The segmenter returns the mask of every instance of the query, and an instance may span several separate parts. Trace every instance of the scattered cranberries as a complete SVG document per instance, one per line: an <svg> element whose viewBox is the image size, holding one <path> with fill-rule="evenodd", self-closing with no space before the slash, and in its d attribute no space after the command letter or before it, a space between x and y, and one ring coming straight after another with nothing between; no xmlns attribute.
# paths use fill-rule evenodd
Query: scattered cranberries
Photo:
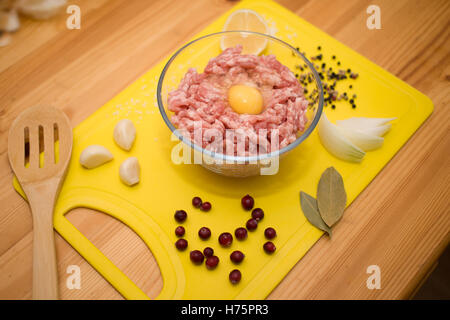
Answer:
<svg viewBox="0 0 450 320"><path fill-rule="evenodd" d="M211 203L209 202L205 202L201 204L201 209L202 211L206 211L206 212L211 210Z"/></svg>
<svg viewBox="0 0 450 320"><path fill-rule="evenodd" d="M247 238L247 230L245 228L241 227L240 227L235 230L235 235L238 240L243 240Z"/></svg>
<svg viewBox="0 0 450 320"><path fill-rule="evenodd" d="M231 261L237 264L241 262L242 262L243 258L244 260L245 255L240 251L236 250L231 253L230 256Z"/></svg>
<svg viewBox="0 0 450 320"><path fill-rule="evenodd" d="M246 224L246 228L250 231L252 231L256 229L258 224L258 221L256 219L252 218L248 220Z"/></svg>
<svg viewBox="0 0 450 320"><path fill-rule="evenodd" d="M240 282L242 275L241 277L241 272L239 270L235 269L236 270L231 271L229 275L229 279L232 284L236 284Z"/></svg>
<svg viewBox="0 0 450 320"><path fill-rule="evenodd" d="M276 233L275 229L271 227L267 228L266 228L264 233L266 238L268 239L272 239L276 237L277 234Z"/></svg>
<svg viewBox="0 0 450 320"><path fill-rule="evenodd" d="M205 240L209 238L210 238L211 234L211 233L210 229L206 227L203 227L199 229L198 234L201 239Z"/></svg>
<svg viewBox="0 0 450 320"><path fill-rule="evenodd" d="M175 230L175 232L176 236L181 237L185 234L185 228L182 226L178 226Z"/></svg>
<svg viewBox="0 0 450 320"><path fill-rule="evenodd" d="M197 250L194 250L190 252L190 258L193 263L197 264L201 264L203 262L204 258L204 257L201 251Z"/></svg>
<svg viewBox="0 0 450 320"><path fill-rule="evenodd" d="M254 200L251 196L247 194L248 195L244 196L241 200L241 203L244 209L247 210L251 210L253 208L254 204Z"/></svg>
<svg viewBox="0 0 450 320"><path fill-rule="evenodd" d="M206 247L203 251L204 256L206 257L210 257L214 255L214 250L212 248L208 247Z"/></svg>
<svg viewBox="0 0 450 320"><path fill-rule="evenodd" d="M271 254L272 253L276 250L276 248L274 244L271 242L270 241L266 242L263 246L263 247L266 252L267 253Z"/></svg>
<svg viewBox="0 0 450 320"><path fill-rule="evenodd" d="M200 197L195 197L192 199L192 203L194 207L198 208L202 205L202 201Z"/></svg>
<svg viewBox="0 0 450 320"><path fill-rule="evenodd" d="M213 255L207 258L205 263L207 268L210 269L215 269L217 266L219 262L219 258L218 257Z"/></svg>
<svg viewBox="0 0 450 320"><path fill-rule="evenodd" d="M178 250L182 251L186 249L188 245L188 244L187 240L183 239L180 239L176 241L175 245Z"/></svg>
<svg viewBox="0 0 450 320"><path fill-rule="evenodd" d="M252 213L252 217L259 222L261 220L264 218L264 211L260 208L256 208L254 209L253 209Z"/></svg>
<svg viewBox="0 0 450 320"><path fill-rule="evenodd" d="M233 238L231 234L227 232L220 234L219 238L219 242L222 246L226 246L227 247L231 245L233 240Z"/></svg>
<svg viewBox="0 0 450 320"><path fill-rule="evenodd" d="M176 221L180 222L180 223L185 221L187 217L187 215L186 211L182 210L177 210L174 215L174 217L176 220Z"/></svg>

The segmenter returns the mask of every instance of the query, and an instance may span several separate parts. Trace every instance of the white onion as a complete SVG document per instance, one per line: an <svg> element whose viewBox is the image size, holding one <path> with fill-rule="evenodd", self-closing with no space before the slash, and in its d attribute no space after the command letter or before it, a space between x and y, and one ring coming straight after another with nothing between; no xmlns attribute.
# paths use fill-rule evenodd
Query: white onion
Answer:
<svg viewBox="0 0 450 320"><path fill-rule="evenodd" d="M336 125L332 124L328 119L324 113L323 113L318 125L318 131L319 137L323 145L330 153L339 158L343 160L354 162L361 162L366 153L355 145L340 132Z"/></svg>
<svg viewBox="0 0 450 320"><path fill-rule="evenodd" d="M359 130L352 129L343 127L337 127L338 129L348 140L361 149L365 151L369 151L377 149L381 147L384 141L384 138L375 135L371 135Z"/></svg>
<svg viewBox="0 0 450 320"><path fill-rule="evenodd" d="M332 124L327 118L324 113L319 123L318 130L321 141L325 148L331 153L337 157L344 160L356 162L360 162L365 155L365 151L369 151L377 149L381 147L384 141L383 135L391 129L391 124L389 122L397 118L377 118L355 117L343 120L336 121L336 125Z"/></svg>
<svg viewBox="0 0 450 320"><path fill-rule="evenodd" d="M337 120L336 123L339 126L349 127L355 129L363 129L376 127L384 125L391 121L397 119L395 118L375 118L357 117L354 117L343 120Z"/></svg>

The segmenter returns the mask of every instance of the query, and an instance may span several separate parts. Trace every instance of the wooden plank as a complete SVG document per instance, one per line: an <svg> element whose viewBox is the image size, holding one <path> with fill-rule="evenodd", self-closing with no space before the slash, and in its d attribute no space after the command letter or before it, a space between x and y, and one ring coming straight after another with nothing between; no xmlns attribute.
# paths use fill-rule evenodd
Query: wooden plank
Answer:
<svg viewBox="0 0 450 320"><path fill-rule="evenodd" d="M420 0L378 1L382 17L382 30L367 30L366 25L366 8L372 2L364 0L301 0L280 0L280 3L426 94L432 99L435 105L434 113L405 146L348 209L342 221L335 229L333 240L322 238L294 268L271 294L270 299L356 298L361 299L389 299L408 298L448 244L450 226L449 203L450 189L448 116L450 63L449 21L450 2L443 0ZM13 119L28 106L38 103L50 103L61 107L69 116L74 126L79 123L163 57L177 48L233 5L233 1L218 0L174 1L78 0L82 13L82 30L66 30L64 14L50 21L39 22L24 20L11 45L0 50L0 271L0 299L30 299L31 293L32 224L28 206L14 191L11 184L12 175L6 155L7 131ZM85 209L79 209L68 214L69 219L138 285L152 298L162 289L162 281L156 263L147 247L132 231L111 217ZM122 299L120 295L58 235L56 239L61 295L63 299ZM67 265L79 265L82 273L81 290L70 290L65 286ZM382 290L369 290L366 286L366 267L374 264L381 268Z"/></svg>

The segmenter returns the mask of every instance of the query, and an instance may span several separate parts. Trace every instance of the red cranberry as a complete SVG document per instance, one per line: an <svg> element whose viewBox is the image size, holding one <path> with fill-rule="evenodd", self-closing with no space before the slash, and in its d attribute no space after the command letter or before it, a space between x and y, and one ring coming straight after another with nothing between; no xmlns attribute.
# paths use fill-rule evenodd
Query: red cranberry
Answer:
<svg viewBox="0 0 450 320"><path fill-rule="evenodd" d="M211 203L209 202L204 202L203 204L202 202L201 209L202 211L206 211L206 212L211 210Z"/></svg>
<svg viewBox="0 0 450 320"><path fill-rule="evenodd" d="M274 228L268 227L270 228L266 228L264 233L266 238L268 239L272 239L276 237L276 232Z"/></svg>
<svg viewBox="0 0 450 320"><path fill-rule="evenodd" d="M197 250L194 250L190 252L190 258L193 263L197 264L201 264L203 262L204 258L204 257L201 251Z"/></svg>
<svg viewBox="0 0 450 320"><path fill-rule="evenodd" d="M236 284L240 282L241 278L241 272L239 270L235 269L236 270L231 271L229 275L229 279L232 284Z"/></svg>
<svg viewBox="0 0 450 320"><path fill-rule="evenodd" d="M245 256L241 251L235 250L237 251L233 251L230 255L230 258L232 262L237 263L241 263Z"/></svg>
<svg viewBox="0 0 450 320"><path fill-rule="evenodd" d="M204 256L206 257L210 257L214 255L214 250L212 248L208 247L206 247L203 251Z"/></svg>
<svg viewBox="0 0 450 320"><path fill-rule="evenodd" d="M254 204L254 200L251 196L247 194L248 195L244 196L241 200L241 203L244 209L247 210L251 210L253 208Z"/></svg>
<svg viewBox="0 0 450 320"><path fill-rule="evenodd" d="M180 237L184 235L185 233L185 228L182 226L178 226L175 230L175 232L176 236Z"/></svg>
<svg viewBox="0 0 450 320"><path fill-rule="evenodd" d="M246 228L250 231L252 231L256 229L258 224L258 221L256 219L252 218L248 220L246 224Z"/></svg>
<svg viewBox="0 0 450 320"><path fill-rule="evenodd" d="M253 209L252 213L252 217L259 222L261 220L264 218L264 211L260 208L256 208L254 209Z"/></svg>
<svg viewBox="0 0 450 320"><path fill-rule="evenodd" d="M276 248L274 244L271 242L270 241L266 242L263 246L263 247L266 252L267 253L271 254L272 253L276 250Z"/></svg>
<svg viewBox="0 0 450 320"><path fill-rule="evenodd" d="M186 211L182 210L177 210L175 213L174 218L175 216L176 221L180 222L180 223L186 220L187 216L187 215Z"/></svg>
<svg viewBox="0 0 450 320"><path fill-rule="evenodd" d="M192 199L192 203L194 207L198 208L202 205L202 201L201 198L197 197L195 197Z"/></svg>
<svg viewBox="0 0 450 320"><path fill-rule="evenodd" d="M231 245L233 240L233 238L231 234L227 232L223 233L219 236L219 242L222 246L226 246L227 247Z"/></svg>
<svg viewBox="0 0 450 320"><path fill-rule="evenodd" d="M186 249L188 245L188 244L187 240L183 239L180 239L176 241L175 245L178 250L182 251Z"/></svg>
<svg viewBox="0 0 450 320"><path fill-rule="evenodd" d="M211 232L209 228L205 227L203 227L199 229L198 233L199 237L205 240L209 238L211 236Z"/></svg>
<svg viewBox="0 0 450 320"><path fill-rule="evenodd" d="M207 268L211 270L216 268L219 262L219 258L216 256L212 256L207 258L205 263Z"/></svg>
<svg viewBox="0 0 450 320"><path fill-rule="evenodd" d="M241 227L240 227L235 230L235 235L238 240L243 240L247 238L247 230L245 228Z"/></svg>

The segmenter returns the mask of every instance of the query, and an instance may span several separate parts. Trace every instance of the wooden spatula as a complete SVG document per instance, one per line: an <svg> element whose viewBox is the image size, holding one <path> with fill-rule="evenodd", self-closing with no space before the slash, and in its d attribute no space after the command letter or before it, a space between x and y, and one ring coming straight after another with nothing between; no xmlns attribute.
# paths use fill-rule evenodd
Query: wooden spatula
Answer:
<svg viewBox="0 0 450 320"><path fill-rule="evenodd" d="M53 213L54 205L65 175L71 155L72 145L72 130L67 116L56 108L44 106L37 106L28 109L21 113L13 122L9 132L8 151L10 164L20 184L28 199L33 218L33 299L58 299L57 267L54 241L53 220ZM55 148L59 146L59 152L55 154Z"/></svg>

